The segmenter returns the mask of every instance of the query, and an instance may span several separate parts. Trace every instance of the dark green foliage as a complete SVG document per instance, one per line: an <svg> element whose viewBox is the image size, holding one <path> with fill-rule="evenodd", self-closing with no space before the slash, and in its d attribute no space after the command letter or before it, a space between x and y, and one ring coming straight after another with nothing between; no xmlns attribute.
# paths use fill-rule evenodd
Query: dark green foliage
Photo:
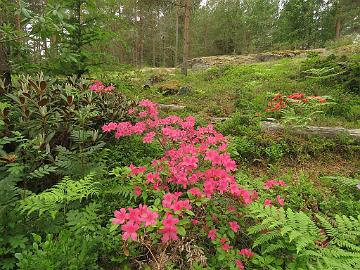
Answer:
<svg viewBox="0 0 360 270"><path fill-rule="evenodd" d="M68 16L65 20L66 26L63 32L66 34L62 36L61 50L59 51L60 59L58 59L56 68L54 70L56 73L68 75L76 74L79 79L83 74L88 72L91 66L100 64L96 60L96 55L89 50L91 44L100 39L101 34L100 27L100 20L93 15L89 15L91 9L96 9L94 1L86 0L67 0L62 3L68 12Z"/></svg>
<svg viewBox="0 0 360 270"><path fill-rule="evenodd" d="M131 104L124 95L119 92L109 95L100 95L88 90L88 84L84 82L77 83L73 80L68 83L61 85L49 80L45 81L40 75L36 80L25 78L19 79L17 88L12 93L7 95L8 104L13 104L4 109L8 111L2 114L2 120L5 124L1 132L9 138L1 154L2 158L13 158L18 163L23 164L21 168L29 180L48 178L48 184L59 179L59 175L71 175L82 176L88 172L97 165L91 162L92 157L104 147L106 141L112 141L104 136L100 130L101 125L112 121L124 119L127 110ZM21 136L14 134L13 130L20 132ZM12 171L16 168L12 166ZM15 140L16 136L20 139Z"/></svg>
<svg viewBox="0 0 360 270"><path fill-rule="evenodd" d="M100 269L96 264L97 257L93 255L96 251L97 246L95 241L89 237L79 236L75 235L69 231L64 230L57 236L51 235L47 235L43 242L39 235L33 235L34 239L36 239L31 248L21 253L16 254L16 258L20 261L17 263L18 269L40 270L55 269ZM58 258L68 258L65 260Z"/></svg>
<svg viewBox="0 0 360 270"><path fill-rule="evenodd" d="M302 73L305 78L315 80L323 84L335 86L334 85L338 84L342 86L347 90L356 94L360 93L360 55L355 55L351 57L343 56L337 56L333 54L323 59L318 55L314 55L310 57L303 63L302 68Z"/></svg>

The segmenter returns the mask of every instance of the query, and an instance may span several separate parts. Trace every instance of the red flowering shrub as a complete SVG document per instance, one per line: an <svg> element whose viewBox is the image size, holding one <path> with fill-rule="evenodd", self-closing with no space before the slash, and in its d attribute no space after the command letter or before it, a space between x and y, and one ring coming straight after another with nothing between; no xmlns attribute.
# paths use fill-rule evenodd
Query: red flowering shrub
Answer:
<svg viewBox="0 0 360 270"><path fill-rule="evenodd" d="M273 97L271 101L269 101L268 106L265 111L268 112L280 111L280 110L289 106L293 106L294 104L299 105L313 101L317 103L324 103L328 102L326 97L318 96L307 96L306 97L304 93L294 93L290 95L286 96L279 93Z"/></svg>
<svg viewBox="0 0 360 270"><path fill-rule="evenodd" d="M281 115L284 123L288 123L298 125L305 125L311 120L314 115L323 112L318 109L322 106L328 104L328 97L316 96L307 96L303 93L294 93L290 95L286 96L282 94L278 93L268 102L268 105L265 111L271 113L276 113Z"/></svg>
<svg viewBox="0 0 360 270"><path fill-rule="evenodd" d="M138 120L134 123L128 122L110 123L101 127L104 132L115 132L115 138L134 135L142 135L144 143L158 142L163 148L165 153L160 159L152 161L151 166L137 167L131 164L129 168L129 176L134 182L134 193L138 196L139 206L135 208L122 208L114 212L115 217L112 223L121 225L123 241L135 241L142 243L151 240L151 244L154 250L163 252L171 245L176 245L181 239L202 237L202 241L211 241L216 248L217 258L222 261L221 265L227 265L231 268L243 269L243 261L252 256L252 252L241 245L237 244L236 238L241 235L241 219L240 209L257 198L257 191L244 189L236 181L234 175L236 165L227 151L227 142L225 137L216 131L212 125L204 127L195 127L195 119L190 116L183 119L177 116L159 117L157 105L147 100L142 100L138 109L130 109L128 113L136 116ZM227 209L220 205L227 200L233 202ZM210 206L218 209L219 214L211 210ZM148 195L141 197L144 190ZM155 262L156 254L151 253Z"/></svg>

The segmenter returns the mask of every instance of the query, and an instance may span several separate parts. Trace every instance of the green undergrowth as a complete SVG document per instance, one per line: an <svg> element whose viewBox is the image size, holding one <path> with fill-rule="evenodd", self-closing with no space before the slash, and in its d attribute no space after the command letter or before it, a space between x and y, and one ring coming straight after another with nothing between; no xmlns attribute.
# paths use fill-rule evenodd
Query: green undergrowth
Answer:
<svg viewBox="0 0 360 270"><path fill-rule="evenodd" d="M260 114L264 118L269 117L264 112L271 94L280 93L288 94L299 92L309 95L330 96L332 103L326 107L325 114L313 119L313 124L329 126L340 126L352 128L360 128L360 98L358 94L351 91L340 81L333 82L317 77L305 75L304 70L321 72L315 68L322 68L330 63L335 64L326 58L314 54L304 58L288 58L276 61L236 66L213 67L209 69L195 72L190 71L188 77L182 76L178 70L172 73L161 70L133 70L124 74L115 72L102 74L105 79L120 85L120 89L130 96L136 98L147 98L163 104L176 104L186 106L185 113L197 115L202 118L217 117L227 117L235 112ZM163 82L155 83L146 89L142 87L150 77L155 75L160 77L167 82L175 82L190 89L190 93L183 95L163 95L159 89ZM356 62L359 55L355 55L346 60L351 70L338 71L353 77L353 88L357 88L359 68ZM338 57L342 62L336 64L341 66L344 58ZM319 65L319 61L324 63Z"/></svg>

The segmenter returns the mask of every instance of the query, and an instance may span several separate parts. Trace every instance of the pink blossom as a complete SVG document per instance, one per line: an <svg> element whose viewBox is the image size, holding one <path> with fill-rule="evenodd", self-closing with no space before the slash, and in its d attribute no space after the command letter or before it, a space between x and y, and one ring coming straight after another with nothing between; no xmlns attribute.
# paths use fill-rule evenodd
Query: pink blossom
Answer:
<svg viewBox="0 0 360 270"><path fill-rule="evenodd" d="M198 197L202 197L203 195L200 189L198 188L192 188L188 190L188 193L192 194L194 196Z"/></svg>
<svg viewBox="0 0 360 270"><path fill-rule="evenodd" d="M265 199L264 205L265 207L268 206L272 206L272 201L269 199Z"/></svg>
<svg viewBox="0 0 360 270"><path fill-rule="evenodd" d="M158 213L156 212L154 212L148 209L141 217L141 220L146 223L145 224L146 227L152 225L156 225L157 223L156 221L158 217Z"/></svg>
<svg viewBox="0 0 360 270"><path fill-rule="evenodd" d="M152 142L154 137L155 137L155 132L150 132L148 133L144 136L143 141L145 143L150 143Z"/></svg>
<svg viewBox="0 0 360 270"><path fill-rule="evenodd" d="M128 218L129 220L137 223L141 221L140 218L140 209L136 208L135 209L131 208L128 208L129 214L128 213Z"/></svg>
<svg viewBox="0 0 360 270"><path fill-rule="evenodd" d="M118 125L115 123L112 122L106 125L103 125L102 127L102 131L104 132L108 132L116 130Z"/></svg>
<svg viewBox="0 0 360 270"><path fill-rule="evenodd" d="M95 92L99 94L109 93L113 91L116 88L112 85L105 87L105 85L100 81L96 81L91 85L89 87L90 90Z"/></svg>
<svg viewBox="0 0 360 270"><path fill-rule="evenodd" d="M143 122L139 122L135 124L132 128L132 133L137 134L142 134L146 129L146 124Z"/></svg>
<svg viewBox="0 0 360 270"><path fill-rule="evenodd" d="M203 201L195 198L196 206L192 204L193 196L200 198L205 197L218 199L217 194L229 193L244 204L248 204L257 198L257 193L252 190L247 190L238 185L235 179L236 164L227 151L227 139L211 125L203 127L195 127L195 117L188 117L184 119L177 116L169 116L165 118L160 118L156 104L148 100L144 100L139 103L140 110L130 109L128 114L135 114L136 122L109 123L101 128L106 132L115 131L116 138L134 135L143 135L143 143L151 143L156 137L165 149L162 157L151 162L151 171L146 173L149 167L136 167L132 163L129 167L131 171L130 176L145 173L145 177L137 177L138 181L142 178L144 182L134 187L135 194L140 197L143 186L148 185L147 189L153 189L158 194L162 194L162 206L167 212L161 221L161 227L157 232L162 235L162 243L178 239L178 231L177 224L180 218L185 218L189 216L187 211L195 207L200 209ZM124 238L136 239L136 233L140 226L145 227L158 224L159 214L145 205L139 205L138 208L121 209L116 213L113 223L124 224ZM229 221L229 228L235 232L239 231L240 225L235 221ZM220 241L226 251L232 247L224 236ZM207 234L210 240L215 241L218 232L214 229ZM220 220L214 214L209 213L214 222L218 224ZM199 219L190 219L193 225L199 224ZM280 179L275 185L284 186L284 182ZM106 89L102 83L98 83L96 87ZM229 211L236 211L235 207L230 207ZM270 183L269 189L275 184ZM184 192L175 192L180 190Z"/></svg>
<svg viewBox="0 0 360 270"><path fill-rule="evenodd" d="M240 227L240 225L235 221L231 221L230 220L229 225L232 231L235 231L233 232L237 233Z"/></svg>
<svg viewBox="0 0 360 270"><path fill-rule="evenodd" d="M177 230L176 226L167 226L162 229L159 230L159 232L163 235L162 238L162 242L164 243L172 240L176 241L177 239L178 241Z"/></svg>
<svg viewBox="0 0 360 270"><path fill-rule="evenodd" d="M136 196L140 196L142 194L142 190L139 186L135 186L134 189L134 193L135 191Z"/></svg>
<svg viewBox="0 0 360 270"><path fill-rule="evenodd" d="M269 180L265 182L264 185L264 189L268 189L266 190L270 189L275 186L286 186L285 182L282 180Z"/></svg>
<svg viewBox="0 0 360 270"><path fill-rule="evenodd" d="M213 193L214 193L216 188L216 184L214 180L209 179L205 181L204 186L204 192L207 197L210 198Z"/></svg>
<svg viewBox="0 0 360 270"><path fill-rule="evenodd" d="M242 249L239 251L239 255L244 255L249 258L253 256L254 256L254 252L253 254L250 249Z"/></svg>
<svg viewBox="0 0 360 270"><path fill-rule="evenodd" d="M146 167L136 167L132 164L131 163L129 167L131 171L131 174L136 175L137 175L146 171Z"/></svg>
<svg viewBox="0 0 360 270"><path fill-rule="evenodd" d="M116 88L112 85L108 86L106 89L105 87L105 91L109 91L108 92L113 90Z"/></svg>
<svg viewBox="0 0 360 270"><path fill-rule="evenodd" d="M178 223L179 221L179 219L172 217L172 215L171 214L167 214L167 216L163 219L162 224L165 226L172 226Z"/></svg>
<svg viewBox="0 0 360 270"><path fill-rule="evenodd" d="M243 270L244 268L244 266L241 260L237 259L236 261L235 259L235 263L238 269Z"/></svg>
<svg viewBox="0 0 360 270"><path fill-rule="evenodd" d="M190 202L189 200L179 200L181 201L174 202L170 207L174 212L184 210L182 209L186 209L188 210L192 209L192 205L191 207Z"/></svg>
<svg viewBox="0 0 360 270"><path fill-rule="evenodd" d="M192 225L196 225L200 222L196 219L191 219L191 220Z"/></svg>
<svg viewBox="0 0 360 270"><path fill-rule="evenodd" d="M220 240L221 244L222 244L226 243L228 239L226 237L222 237Z"/></svg>
<svg viewBox="0 0 360 270"><path fill-rule="evenodd" d="M137 110L132 108L128 110L128 114L131 115L135 113L136 111Z"/></svg>
<svg viewBox="0 0 360 270"><path fill-rule="evenodd" d="M162 221L163 226L164 224L164 228L159 230L159 232L163 235L162 238L162 242L166 242L172 240L178 240L177 231L177 227L174 225L177 224L179 221L179 219L172 217L172 215L171 214L167 214L165 218Z"/></svg>
<svg viewBox="0 0 360 270"><path fill-rule="evenodd" d="M121 208L119 212L118 210L114 211L114 215L115 217L112 222L115 224L122 224L128 219L128 215L125 208Z"/></svg>
<svg viewBox="0 0 360 270"><path fill-rule="evenodd" d="M151 173L148 173L146 177L147 179L146 183L155 183L155 180L160 180L160 177L158 173L154 173L150 172Z"/></svg>
<svg viewBox="0 0 360 270"><path fill-rule="evenodd" d="M227 251L233 248L232 246L226 243L222 245L222 249L226 251Z"/></svg>
<svg viewBox="0 0 360 270"><path fill-rule="evenodd" d="M216 232L218 231L215 229L211 229L213 230L210 230L208 234L208 238L212 240L213 242L216 238L217 236Z"/></svg>
<svg viewBox="0 0 360 270"><path fill-rule="evenodd" d="M279 204L279 205L283 206L284 204L284 200L279 196L281 195L277 195L277 197L276 197Z"/></svg>
<svg viewBox="0 0 360 270"><path fill-rule="evenodd" d="M130 238L135 241L137 240L137 230L139 229L139 225L136 223L132 221L129 221L129 222L121 226L122 232L123 230L122 238L125 242L128 238Z"/></svg>
<svg viewBox="0 0 360 270"><path fill-rule="evenodd" d="M145 111L143 111L139 113L139 117L144 118L149 114Z"/></svg>
<svg viewBox="0 0 360 270"><path fill-rule="evenodd" d="M155 106L155 103L154 103L149 100L145 100L147 99L143 100L139 102L139 106L146 107L151 107Z"/></svg>

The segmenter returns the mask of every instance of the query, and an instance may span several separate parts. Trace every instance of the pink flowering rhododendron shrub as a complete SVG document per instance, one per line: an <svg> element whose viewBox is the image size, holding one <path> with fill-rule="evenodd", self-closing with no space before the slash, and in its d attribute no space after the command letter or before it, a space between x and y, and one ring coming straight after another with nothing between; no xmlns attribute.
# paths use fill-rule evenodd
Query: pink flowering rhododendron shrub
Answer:
<svg viewBox="0 0 360 270"><path fill-rule="evenodd" d="M154 261L158 261L156 257L160 249L162 253L194 239L202 243L209 243L216 249L217 260L231 268L243 269L246 262L254 254L243 244L239 244L237 240L244 232L242 228L243 218L241 212L248 205L257 199L257 192L253 190L247 190L237 183L234 176L237 167L227 151L227 141L225 137L214 129L212 125L196 127L194 117L181 118L177 116L160 117L156 104L148 100L144 100L139 103L138 108L130 109L129 113L138 119L134 122L109 123L102 127L103 132L113 132L115 137L120 138L128 136L141 136L144 144L156 143L162 146L164 152L162 157L152 161L151 165L141 167L131 164L128 169L128 179L134 186L134 195L139 206L118 209L114 213L113 223L119 225L122 233L122 239L127 242L144 244L147 248L158 251L151 253ZM266 185L270 188L276 183L270 183Z"/></svg>
<svg viewBox="0 0 360 270"><path fill-rule="evenodd" d="M106 86L100 81L95 81L94 83L89 86L89 88L90 90L95 92L99 94L112 93L113 90L115 90L115 87L112 85Z"/></svg>
<svg viewBox="0 0 360 270"><path fill-rule="evenodd" d="M96 126L101 124L102 125L110 121L129 119L127 112L129 108L133 106L134 102L128 99L122 92L115 88L115 86L111 84L107 85L100 81L96 80L87 87L83 89L81 87L81 91L86 90L81 96L84 100L83 101L85 104L90 105L89 109L96 108L96 111L92 111L95 119L93 121ZM72 102L75 103L79 101L75 100Z"/></svg>

